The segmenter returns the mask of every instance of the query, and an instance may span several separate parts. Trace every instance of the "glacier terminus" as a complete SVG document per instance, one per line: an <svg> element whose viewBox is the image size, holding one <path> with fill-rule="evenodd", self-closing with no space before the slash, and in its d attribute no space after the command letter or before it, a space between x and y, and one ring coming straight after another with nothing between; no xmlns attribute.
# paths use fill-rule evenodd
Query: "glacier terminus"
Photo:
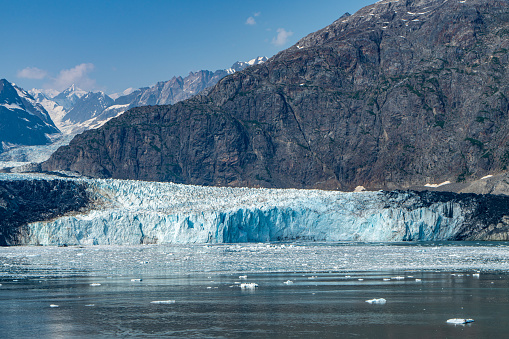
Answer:
<svg viewBox="0 0 509 339"><path fill-rule="evenodd" d="M1 242L5 245L114 245L265 242L292 241L348 241L373 242L459 240L506 240L509 220L505 211L509 211L509 197L492 195L460 194L447 192L385 191L349 193L333 191L286 189L267 189L193 186L180 184L107 179L62 178L40 175L0 174L0 190ZM39 200L45 207L36 206Z"/></svg>

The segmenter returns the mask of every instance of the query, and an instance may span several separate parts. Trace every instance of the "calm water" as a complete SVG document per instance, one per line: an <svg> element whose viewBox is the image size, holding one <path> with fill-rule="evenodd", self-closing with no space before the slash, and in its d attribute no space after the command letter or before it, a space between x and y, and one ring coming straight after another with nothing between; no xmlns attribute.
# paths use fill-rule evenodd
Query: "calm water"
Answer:
<svg viewBox="0 0 509 339"><path fill-rule="evenodd" d="M435 243L431 244L271 244L111 247L22 247L0 248L0 336L4 338L73 338L141 336L146 337L265 337L404 338L504 338L509 331L509 260L509 247L507 243L467 244ZM465 326L447 325L446 321L451 318L473 318L476 322ZM386 305L375 305L364 302L373 298L386 298ZM258 283L256 290L240 289L240 283ZM168 304L156 304L151 302L169 300Z"/></svg>

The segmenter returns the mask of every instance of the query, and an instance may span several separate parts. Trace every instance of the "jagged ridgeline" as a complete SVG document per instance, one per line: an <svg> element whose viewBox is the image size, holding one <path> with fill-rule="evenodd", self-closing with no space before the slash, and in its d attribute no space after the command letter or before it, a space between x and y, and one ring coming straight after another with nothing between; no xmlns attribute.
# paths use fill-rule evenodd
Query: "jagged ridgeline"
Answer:
<svg viewBox="0 0 509 339"><path fill-rule="evenodd" d="M343 17L327 27L306 37L290 48L281 52L262 65L249 68L222 79L209 93L171 106L154 106L133 109L99 129L78 135L68 147L61 148L42 167L46 170L72 170L88 176L151 180L206 185L352 189L361 184L368 188L403 188L428 182L469 181L490 174L506 171L509 164L509 0L406 0L402 1L380 1L350 16Z"/></svg>

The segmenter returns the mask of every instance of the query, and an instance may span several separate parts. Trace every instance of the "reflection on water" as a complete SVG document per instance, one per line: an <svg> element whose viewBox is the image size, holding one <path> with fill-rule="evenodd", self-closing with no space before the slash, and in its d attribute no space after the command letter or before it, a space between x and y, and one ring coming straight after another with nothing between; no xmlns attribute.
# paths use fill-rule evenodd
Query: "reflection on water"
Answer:
<svg viewBox="0 0 509 339"><path fill-rule="evenodd" d="M490 243L484 246L469 244L376 245L370 244L245 244L241 245L191 246L89 247L85 248L13 247L0 249L0 332L4 338L44 337L48 338L137 336L152 337L266 337L456 338L504 338L509 326L505 320L509 314L509 249L506 244ZM463 326L447 325L446 321L451 318L473 318L475 323ZM386 305L367 304L366 299L386 298ZM240 289L240 283L258 283L257 289ZM151 303L169 300L175 303Z"/></svg>

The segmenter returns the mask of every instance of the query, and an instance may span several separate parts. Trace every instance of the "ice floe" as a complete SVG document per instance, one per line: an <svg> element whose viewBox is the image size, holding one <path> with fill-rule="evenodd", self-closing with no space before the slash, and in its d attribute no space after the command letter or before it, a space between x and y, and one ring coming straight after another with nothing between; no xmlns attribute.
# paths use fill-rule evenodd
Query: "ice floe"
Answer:
<svg viewBox="0 0 509 339"><path fill-rule="evenodd" d="M366 300L366 303L373 304L386 304L387 300L383 298L376 298L374 299Z"/></svg>
<svg viewBox="0 0 509 339"><path fill-rule="evenodd" d="M255 283L242 283L240 286L241 289L255 289L259 287L259 285Z"/></svg>
<svg viewBox="0 0 509 339"><path fill-rule="evenodd" d="M160 300L156 301L151 301L151 304L173 304L177 301L173 300Z"/></svg>
<svg viewBox="0 0 509 339"><path fill-rule="evenodd" d="M454 324L454 325L471 323L475 321L472 319L456 318L452 318L454 319L448 319L447 322L449 324Z"/></svg>

